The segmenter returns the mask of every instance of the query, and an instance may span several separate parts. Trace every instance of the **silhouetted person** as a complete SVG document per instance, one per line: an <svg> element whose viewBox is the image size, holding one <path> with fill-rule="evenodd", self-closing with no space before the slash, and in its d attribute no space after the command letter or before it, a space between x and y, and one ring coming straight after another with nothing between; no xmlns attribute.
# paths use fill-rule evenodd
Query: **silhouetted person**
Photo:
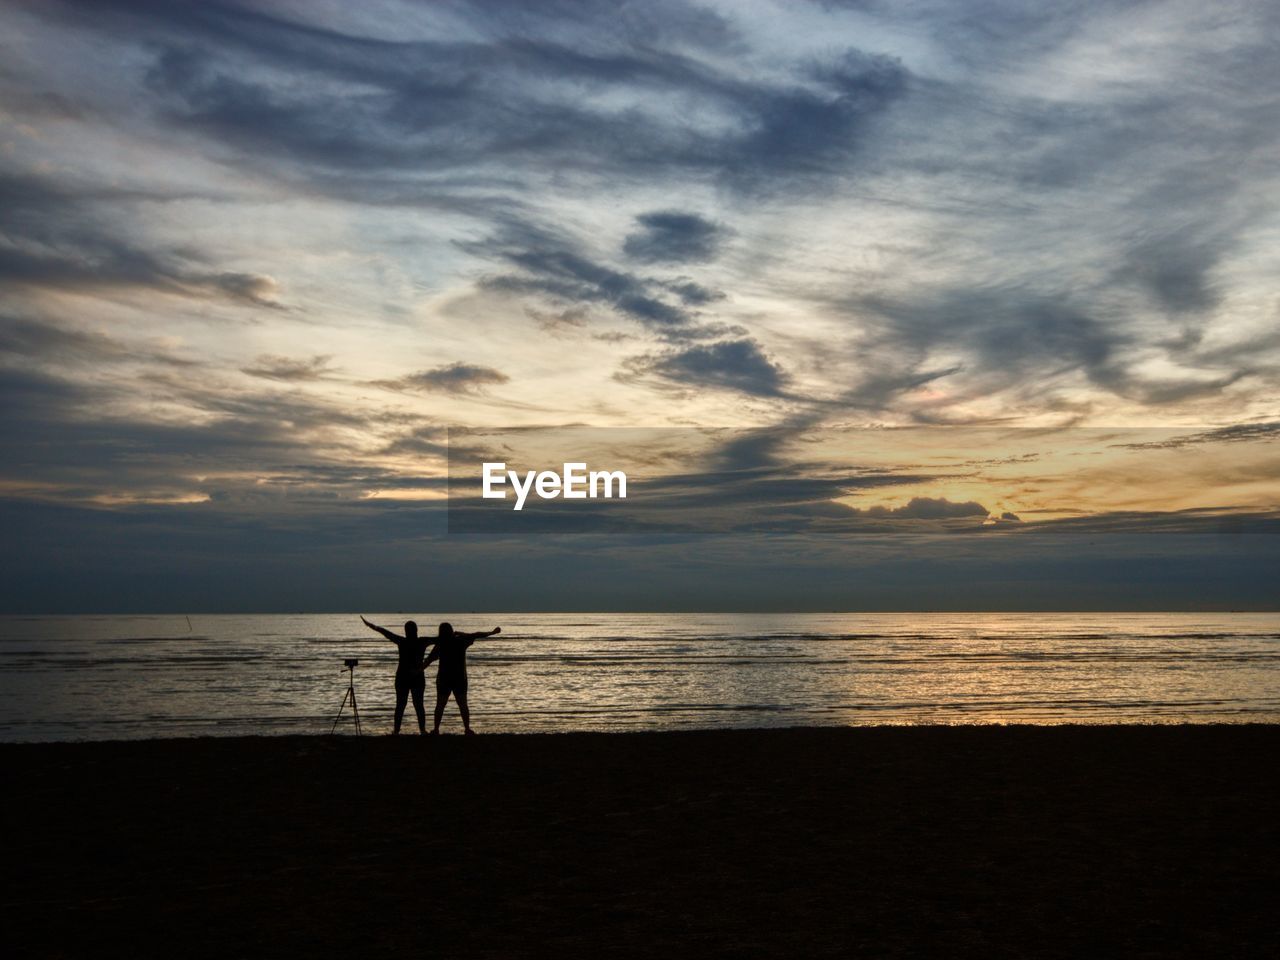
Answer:
<svg viewBox="0 0 1280 960"><path fill-rule="evenodd" d="M399 650L399 660L395 678L396 703L393 734L399 734L408 696L411 692L421 734L426 734L424 702L425 678L425 663L423 659L429 641L419 637L416 623L408 620L404 626L405 635L401 637L382 627L374 624L361 616L362 622L396 644Z"/></svg>
<svg viewBox="0 0 1280 960"><path fill-rule="evenodd" d="M440 624L435 645L424 663L424 668L434 660L439 661L436 679L437 699L434 714L433 734L438 734L445 706L451 693L458 705L466 734L472 735L467 698L466 649L477 639L493 636L500 632L500 627L487 632L467 633L455 632L450 624L446 622Z"/></svg>

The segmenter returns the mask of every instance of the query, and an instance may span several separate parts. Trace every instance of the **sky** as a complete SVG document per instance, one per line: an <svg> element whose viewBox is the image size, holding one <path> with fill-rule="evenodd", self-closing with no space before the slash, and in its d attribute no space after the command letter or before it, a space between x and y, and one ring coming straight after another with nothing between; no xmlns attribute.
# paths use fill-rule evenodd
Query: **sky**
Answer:
<svg viewBox="0 0 1280 960"><path fill-rule="evenodd" d="M1275 608L1280 500L1280 167L1280 10L1274 3L738 2L5 2L0 3L0 510L6 534L0 611L474 609L1054 609ZM599 532L578 536L446 533L449 433L565 428L680 430L704 438L693 474L722 503L749 503L741 529ZM1063 459L1084 442L1110 450L1105 469L1078 470Z"/></svg>

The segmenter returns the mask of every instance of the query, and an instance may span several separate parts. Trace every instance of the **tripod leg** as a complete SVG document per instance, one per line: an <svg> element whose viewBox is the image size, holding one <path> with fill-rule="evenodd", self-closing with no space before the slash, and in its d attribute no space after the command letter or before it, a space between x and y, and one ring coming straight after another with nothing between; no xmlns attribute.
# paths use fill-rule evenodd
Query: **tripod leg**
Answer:
<svg viewBox="0 0 1280 960"><path fill-rule="evenodd" d="M335 731L337 725L341 718L343 710L345 709L348 697L353 694L353 689L349 687L348 691L344 695L340 708L331 728L330 734L332 735Z"/></svg>
<svg viewBox="0 0 1280 960"><path fill-rule="evenodd" d="M356 701L356 696L353 683L350 688L352 710L356 728L357 736L362 736L361 724Z"/></svg>

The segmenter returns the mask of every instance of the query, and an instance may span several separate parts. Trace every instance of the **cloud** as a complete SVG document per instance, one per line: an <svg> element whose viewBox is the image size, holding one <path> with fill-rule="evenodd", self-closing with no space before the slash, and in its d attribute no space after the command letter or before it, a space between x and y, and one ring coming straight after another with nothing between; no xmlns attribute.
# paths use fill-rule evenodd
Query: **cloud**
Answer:
<svg viewBox="0 0 1280 960"><path fill-rule="evenodd" d="M457 362L415 373L390 381L377 381L377 385L400 391L413 391L417 390L459 394L474 394L482 392L486 387L504 384L510 382L510 377L491 367Z"/></svg>
<svg viewBox="0 0 1280 960"><path fill-rule="evenodd" d="M1236 443L1274 440L1280 437L1280 422L1270 421L1258 423L1236 424L1211 430L1163 438L1158 440L1132 443L1120 445L1126 449L1177 449L1190 446L1214 443Z"/></svg>
<svg viewBox="0 0 1280 960"><path fill-rule="evenodd" d="M203 279L197 277L196 282L197 287L205 287L219 291L230 299L238 300L251 305L279 309L283 307L278 298L278 284L274 278L266 275L231 272L222 272Z"/></svg>
<svg viewBox="0 0 1280 960"><path fill-rule="evenodd" d="M295 359L282 356L265 354L259 356L252 365L242 368L242 372L252 376L273 380L298 382L320 380L333 372L330 355L318 355L305 359Z"/></svg>
<svg viewBox="0 0 1280 960"><path fill-rule="evenodd" d="M934 375L952 377L952 388L943 399L949 403L1008 390L1017 391L1019 401L1048 406L1055 387L1074 383L1077 376L1100 391L1150 407L1171 406L1190 399L1215 396L1254 373L1253 363L1228 370L1166 364L1169 374L1148 372L1152 349L1136 329L1111 316L1114 306L1105 307L1106 317L1090 314L1069 292L1053 298L1021 285L920 290L900 298L861 296L849 299L846 306L869 320L867 335L857 349L875 361L871 366L896 373L878 373L860 393L886 404L922 384L914 381L921 364L930 355L946 354L960 361ZM917 419L936 419L927 406L916 401Z"/></svg>
<svg viewBox="0 0 1280 960"><path fill-rule="evenodd" d="M976 501L953 502L945 498L913 497L905 505L894 508L878 505L866 508L851 508L855 515L878 519L931 520L940 520L974 518L987 518L988 510Z"/></svg>
<svg viewBox="0 0 1280 960"><path fill-rule="evenodd" d="M765 354L758 343L750 338L691 346L681 349L631 358L625 364L624 378L654 376L671 383L689 387L727 389L764 397L782 397L788 377L782 368Z"/></svg>
<svg viewBox="0 0 1280 960"><path fill-rule="evenodd" d="M594 262L571 250L544 247L539 249L506 249L498 255L523 270L523 274L506 274L488 278L482 283L486 288L520 293L540 293L568 303L606 304L643 325L659 330L687 325L694 317L683 305L670 303L655 295L647 281L632 274L616 270Z"/></svg>
<svg viewBox="0 0 1280 960"><path fill-rule="evenodd" d="M1048 299L1035 291L1016 286L992 288L963 287L920 291L909 297L870 296L853 299L848 306L870 315L873 322L871 342L879 349L919 356L927 350L955 349L964 359L963 368L990 381L1016 382L1027 370L1052 365L1060 369L1081 370L1096 382L1116 382L1120 375L1114 364L1118 348L1128 341L1128 335L1078 310L1068 302Z"/></svg>
<svg viewBox="0 0 1280 960"><path fill-rule="evenodd" d="M451 447L448 429L436 424L418 425L406 432L399 434L384 447L381 452L387 454L396 454L427 455L445 458L449 456Z"/></svg>
<svg viewBox="0 0 1280 960"><path fill-rule="evenodd" d="M624 253L631 259L643 263L698 263L713 260L718 254L726 232L722 227L695 214L672 211L656 211L637 216L636 221L642 229L626 236L623 246Z"/></svg>
<svg viewBox="0 0 1280 960"><path fill-rule="evenodd" d="M0 376L34 371L58 379L73 373L75 382L85 384L85 373L92 375L123 367L152 371L191 370L200 366L200 361L148 338L125 339L105 333L98 329L78 329L66 323L47 318L38 319L0 314Z"/></svg>
<svg viewBox="0 0 1280 960"><path fill-rule="evenodd" d="M119 218L96 210L110 194L63 185L41 177L0 171L0 206L6 210L6 243L0 245L0 281L16 286L58 291L94 292L115 289L133 289L196 298L219 299L256 307L280 309L276 281L268 275L211 269L194 250L153 251L126 239L133 231Z"/></svg>
<svg viewBox="0 0 1280 960"><path fill-rule="evenodd" d="M755 76L719 65L724 52L742 47L727 19L682 3L660 4L662 27L648 26L636 34L619 33L621 22L637 18L590 4L496 17L482 5L459 5L454 13L474 26L469 38L389 39L223 3L166 5L140 2L117 4L101 18L66 20L153 52L146 82L169 122L249 157L284 161L319 185L327 171L488 171L501 164L518 164L529 170L574 169L660 180L675 171L715 177L732 190L778 189L810 178L834 175L859 150L868 123L907 95L908 72L895 58L851 48L807 62L784 76ZM714 22L716 27L673 36L669 23ZM283 71L312 80L301 84L278 82ZM628 40L637 35L650 38L643 46Z"/></svg>
<svg viewBox="0 0 1280 960"><path fill-rule="evenodd" d="M352 436L376 437L384 426L376 416L355 413L336 403L316 397L252 392L219 386L188 370L166 381L154 373L146 378L151 389L167 398L160 411L132 405L130 391L120 384L61 377L30 370L4 370L0 372L0 392L7 414L0 432L0 458L14 466L3 474L8 488L25 490L32 499L125 503L156 500L271 497L300 503L358 497L373 479L391 475L385 467L360 465L356 473L339 471L334 462L364 460L352 445Z"/></svg>
<svg viewBox="0 0 1280 960"><path fill-rule="evenodd" d="M586 325L588 318L588 313L586 309L579 307L573 307L556 310L542 310L529 307L524 311L543 330L554 333L560 333L576 330Z"/></svg>
<svg viewBox="0 0 1280 960"><path fill-rule="evenodd" d="M679 278L675 280L662 282L662 286L676 294L684 304L695 307L708 305L726 298L726 294L722 291L709 288L686 278Z"/></svg>
<svg viewBox="0 0 1280 960"><path fill-rule="evenodd" d="M1115 273L1118 280L1134 280L1146 288L1158 304L1174 314L1201 312L1211 309L1220 301L1220 295L1210 278L1211 272L1225 252L1218 244L1231 242L1229 237L1218 243L1192 241L1183 231L1172 236L1140 242L1126 252L1124 265Z"/></svg>
<svg viewBox="0 0 1280 960"><path fill-rule="evenodd" d="M36 91L24 89L20 86L12 85L11 75L6 71L0 71L0 101L5 111L14 116L31 119L44 120L48 119L67 120L81 119L86 115L81 107L67 97L45 91Z"/></svg>
<svg viewBox="0 0 1280 960"><path fill-rule="evenodd" d="M909 74L900 61L888 56L870 54L851 48L829 61L812 68L811 76L820 85L755 90L744 97L754 116L749 132L734 145L739 163L729 179L739 182L751 182L752 177L774 177L780 175L797 179L828 174L847 165L861 145L860 140L871 121L904 97L909 89Z"/></svg>
<svg viewBox="0 0 1280 960"><path fill-rule="evenodd" d="M747 332L742 327L704 320L699 309L724 298L724 294L682 276L667 280L646 276L599 262L583 252L575 241L562 233L527 222L508 222L499 234L484 241L469 241L458 245L470 254L517 268L519 272L491 274L480 280L481 289L538 298L552 304L548 309L525 308L547 331L562 332L565 326L584 326L588 307L603 306L644 327L652 335L672 342L715 338Z"/></svg>

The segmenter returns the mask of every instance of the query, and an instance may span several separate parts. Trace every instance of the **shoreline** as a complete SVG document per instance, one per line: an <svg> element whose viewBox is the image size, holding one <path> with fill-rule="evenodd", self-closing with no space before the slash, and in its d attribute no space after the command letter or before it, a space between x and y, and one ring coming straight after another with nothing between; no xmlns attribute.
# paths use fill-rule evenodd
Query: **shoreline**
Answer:
<svg viewBox="0 0 1280 960"><path fill-rule="evenodd" d="M850 955L1013 957L1273 955L1280 946L1280 801L1267 773L1280 753L1280 724L1157 725L808 727L625 733L485 734L476 738L302 735L0 745L9 780L10 838L2 908L5 928L28 957L158 952L180 943L185 954L220 957L305 950L434 950L480 957L657 955L689 952L746 957Z"/></svg>
<svg viewBox="0 0 1280 960"><path fill-rule="evenodd" d="M674 729L559 730L497 731L477 730L476 736L489 740L500 738L532 739L570 737L597 738L626 738L711 735L747 735L763 733L895 730L1062 730L1095 731L1138 729L1280 729L1280 718L1274 721L1254 720L1231 721L1153 720L1114 722L973 722L939 723L885 722L861 724L801 724L790 726L695 727ZM28 740L0 740L0 749L70 746L88 747L92 746L214 742L254 744L296 740L303 742L320 740L365 741L462 738L461 728L443 729L438 737L424 736L411 729L407 717L404 730L397 737L382 729L357 735L348 727L333 734L320 730L315 732L247 733L214 734L200 733L102 739Z"/></svg>

